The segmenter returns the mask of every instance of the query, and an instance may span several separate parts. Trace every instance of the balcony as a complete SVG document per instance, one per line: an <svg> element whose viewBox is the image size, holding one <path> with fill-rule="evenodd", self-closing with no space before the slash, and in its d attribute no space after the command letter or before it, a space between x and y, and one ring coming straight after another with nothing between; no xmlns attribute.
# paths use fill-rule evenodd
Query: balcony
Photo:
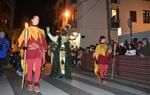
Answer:
<svg viewBox="0 0 150 95"><path fill-rule="evenodd" d="M119 2L119 0L111 0L111 3L118 4Z"/></svg>
<svg viewBox="0 0 150 95"><path fill-rule="evenodd" d="M114 15L111 19L111 28L119 28L120 24L120 23L119 19L115 16Z"/></svg>
<svg viewBox="0 0 150 95"><path fill-rule="evenodd" d="M111 22L111 28L119 28L120 24L119 22Z"/></svg>

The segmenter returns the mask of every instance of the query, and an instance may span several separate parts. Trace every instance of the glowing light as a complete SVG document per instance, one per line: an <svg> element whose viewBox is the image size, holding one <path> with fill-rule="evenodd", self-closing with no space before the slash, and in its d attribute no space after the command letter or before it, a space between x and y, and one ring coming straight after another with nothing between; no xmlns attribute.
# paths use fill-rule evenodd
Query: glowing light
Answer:
<svg viewBox="0 0 150 95"><path fill-rule="evenodd" d="M29 28L27 27L29 26L27 22L25 24L25 28Z"/></svg>
<svg viewBox="0 0 150 95"><path fill-rule="evenodd" d="M67 19L70 15L70 13L67 9L64 14L64 15Z"/></svg>
<svg viewBox="0 0 150 95"><path fill-rule="evenodd" d="M112 17L116 15L117 15L117 11L113 9L112 12Z"/></svg>
<svg viewBox="0 0 150 95"><path fill-rule="evenodd" d="M121 36L122 34L122 30L120 26L118 29L118 36Z"/></svg>

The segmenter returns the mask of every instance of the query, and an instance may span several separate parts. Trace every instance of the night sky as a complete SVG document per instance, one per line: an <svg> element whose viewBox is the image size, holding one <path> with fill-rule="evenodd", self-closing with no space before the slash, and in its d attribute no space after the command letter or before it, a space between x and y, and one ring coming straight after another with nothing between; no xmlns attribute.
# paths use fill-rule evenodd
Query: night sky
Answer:
<svg viewBox="0 0 150 95"><path fill-rule="evenodd" d="M16 0L15 12L14 23L14 28L16 28L20 27L25 19L29 19L30 18L34 15L39 15L40 17L40 21L39 26L43 28L45 28L48 24L50 27L50 25L52 26L53 21L54 23L55 13L54 7L56 0Z"/></svg>

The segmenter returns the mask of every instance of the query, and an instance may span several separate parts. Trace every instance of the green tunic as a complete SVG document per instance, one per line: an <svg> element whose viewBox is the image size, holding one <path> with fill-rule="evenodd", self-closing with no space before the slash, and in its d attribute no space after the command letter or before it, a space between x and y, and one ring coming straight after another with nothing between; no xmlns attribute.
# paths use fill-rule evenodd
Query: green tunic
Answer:
<svg viewBox="0 0 150 95"><path fill-rule="evenodd" d="M61 73L60 65L59 54L60 49L61 45L61 36L59 36L58 39L58 44L54 52L53 64L52 67L52 72L51 76L57 77L61 77L62 76ZM72 61L71 56L71 52L69 39L68 41L64 43L65 47L66 56L65 69L65 76L63 76L67 79L71 79L71 67L72 63L71 59Z"/></svg>

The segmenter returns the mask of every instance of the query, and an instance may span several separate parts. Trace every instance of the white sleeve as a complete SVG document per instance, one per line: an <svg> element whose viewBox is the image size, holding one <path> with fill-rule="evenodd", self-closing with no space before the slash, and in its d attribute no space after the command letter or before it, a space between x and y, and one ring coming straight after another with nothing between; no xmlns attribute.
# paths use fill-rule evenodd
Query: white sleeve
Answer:
<svg viewBox="0 0 150 95"><path fill-rule="evenodd" d="M125 53L125 55L128 55L128 49Z"/></svg>
<svg viewBox="0 0 150 95"><path fill-rule="evenodd" d="M126 51L125 55L130 56L135 56L136 54L136 50L127 50L127 53Z"/></svg>
<svg viewBox="0 0 150 95"><path fill-rule="evenodd" d="M53 36L49 33L48 35L51 40L56 43L57 43L58 36Z"/></svg>
<svg viewBox="0 0 150 95"><path fill-rule="evenodd" d="M133 56L136 55L136 50L131 50L131 53Z"/></svg>

